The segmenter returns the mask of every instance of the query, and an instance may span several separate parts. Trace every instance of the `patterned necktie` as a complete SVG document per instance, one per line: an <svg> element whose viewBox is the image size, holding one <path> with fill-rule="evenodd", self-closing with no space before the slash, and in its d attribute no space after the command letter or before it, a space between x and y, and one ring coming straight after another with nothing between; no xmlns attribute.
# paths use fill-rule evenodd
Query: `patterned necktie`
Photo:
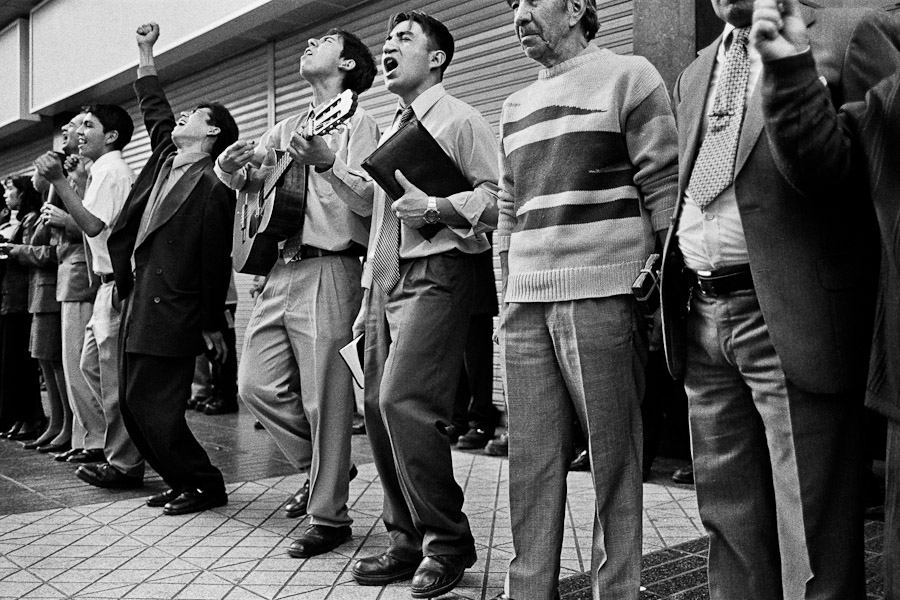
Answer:
<svg viewBox="0 0 900 600"><path fill-rule="evenodd" d="M709 117L707 130L691 174L688 191L691 197L701 208L705 207L733 182L735 159L744 113L745 98L750 70L750 64L747 47L749 28L733 30L731 45L727 53L722 73Z"/></svg>
<svg viewBox="0 0 900 600"><path fill-rule="evenodd" d="M392 201L388 195L384 194L385 203L383 212L379 237L377 238L372 260L373 278L385 293L389 293L400 281L399 264L400 234L400 221L391 208ZM396 130L400 129L416 117L411 106L402 111Z"/></svg>

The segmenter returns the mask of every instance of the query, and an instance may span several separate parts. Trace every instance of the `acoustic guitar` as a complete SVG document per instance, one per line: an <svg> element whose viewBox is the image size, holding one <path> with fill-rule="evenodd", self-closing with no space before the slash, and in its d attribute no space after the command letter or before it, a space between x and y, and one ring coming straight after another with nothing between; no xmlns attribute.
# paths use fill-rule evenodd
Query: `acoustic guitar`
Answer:
<svg viewBox="0 0 900 600"><path fill-rule="evenodd" d="M302 229L307 187L307 166L296 163L287 151L276 152L277 162L264 180L248 181L238 195L233 231L233 265L238 272L258 275L266 275L278 259L278 244ZM301 134L307 138L324 135L340 127L354 114L357 107L357 94L351 90L346 90L324 106L316 109L306 123Z"/></svg>

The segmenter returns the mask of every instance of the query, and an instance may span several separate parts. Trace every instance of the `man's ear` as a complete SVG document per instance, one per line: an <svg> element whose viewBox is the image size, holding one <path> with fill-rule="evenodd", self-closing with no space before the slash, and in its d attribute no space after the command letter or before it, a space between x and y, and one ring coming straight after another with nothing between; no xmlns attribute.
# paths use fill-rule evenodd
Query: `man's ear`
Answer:
<svg viewBox="0 0 900 600"><path fill-rule="evenodd" d="M217 136L221 132L221 128L217 126L215 126L209 125L207 129L207 134L206 132L207 137Z"/></svg>
<svg viewBox="0 0 900 600"><path fill-rule="evenodd" d="M109 130L104 133L104 138L105 144L110 145L114 143L118 139L119 135L118 130Z"/></svg>
<svg viewBox="0 0 900 600"><path fill-rule="evenodd" d="M445 63L446 59L446 53L442 50L436 50L431 53L430 62L430 69L440 68Z"/></svg>
<svg viewBox="0 0 900 600"><path fill-rule="evenodd" d="M570 27L574 27L578 25L585 13L586 9L586 4L584 0L567 0L567 8L569 16L568 23Z"/></svg>
<svg viewBox="0 0 900 600"><path fill-rule="evenodd" d="M341 58L338 68L343 71L348 72L352 71L355 67L356 63L354 59L345 58Z"/></svg>

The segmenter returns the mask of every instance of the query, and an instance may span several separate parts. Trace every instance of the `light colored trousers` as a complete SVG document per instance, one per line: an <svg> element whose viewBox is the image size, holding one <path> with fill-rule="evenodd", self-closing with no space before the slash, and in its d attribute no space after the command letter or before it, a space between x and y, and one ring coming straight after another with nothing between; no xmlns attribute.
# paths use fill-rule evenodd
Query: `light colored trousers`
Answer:
<svg viewBox="0 0 900 600"><path fill-rule="evenodd" d="M94 399L101 406L105 423L104 452L107 462L121 472L132 477L142 478L145 466L143 458L127 432L120 409L118 341L121 313L112 306L113 281L100 286L94 303L92 316L86 327L80 368Z"/></svg>
<svg viewBox="0 0 900 600"><path fill-rule="evenodd" d="M289 461L301 472L309 471L310 488L308 510L310 523L336 527L352 523L346 504L349 497L350 444L354 399L350 372L339 356L339 349L350 341L353 322L358 313L362 298L360 261L357 257L332 255L284 264L280 259L271 271L262 292L257 299L247 329L238 375L239 394L247 407L264 426Z"/></svg>
<svg viewBox="0 0 900 600"><path fill-rule="evenodd" d="M102 449L106 425L99 402L95 399L82 373L80 365L84 346L85 329L92 315L93 309L93 301L75 302L63 301L61 305L62 356L67 395L73 414L72 448Z"/></svg>
<svg viewBox="0 0 900 600"><path fill-rule="evenodd" d="M501 347L507 376L508 396L510 510L514 551L507 578L507 594L515 600L552 600L557 592L565 518L567 472L572 453L573 417L576 413L586 435L596 496L591 561L593 599L638 600L642 537L642 428L640 408L644 388L647 346L644 319L638 315L633 297L621 295L613 297L549 303L507 303L500 324Z"/></svg>

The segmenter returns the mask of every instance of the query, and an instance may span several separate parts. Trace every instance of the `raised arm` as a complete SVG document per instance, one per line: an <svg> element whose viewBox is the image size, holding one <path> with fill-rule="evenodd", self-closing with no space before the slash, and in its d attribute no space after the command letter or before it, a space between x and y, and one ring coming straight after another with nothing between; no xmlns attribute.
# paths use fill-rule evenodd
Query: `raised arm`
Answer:
<svg viewBox="0 0 900 600"><path fill-rule="evenodd" d="M153 48L159 37L159 26L155 23L146 23L137 28L136 37L139 54L138 78L134 86L146 128L150 138L151 146L154 150L161 144L171 143L171 134L176 124L175 117L163 89L159 84L153 51Z"/></svg>

